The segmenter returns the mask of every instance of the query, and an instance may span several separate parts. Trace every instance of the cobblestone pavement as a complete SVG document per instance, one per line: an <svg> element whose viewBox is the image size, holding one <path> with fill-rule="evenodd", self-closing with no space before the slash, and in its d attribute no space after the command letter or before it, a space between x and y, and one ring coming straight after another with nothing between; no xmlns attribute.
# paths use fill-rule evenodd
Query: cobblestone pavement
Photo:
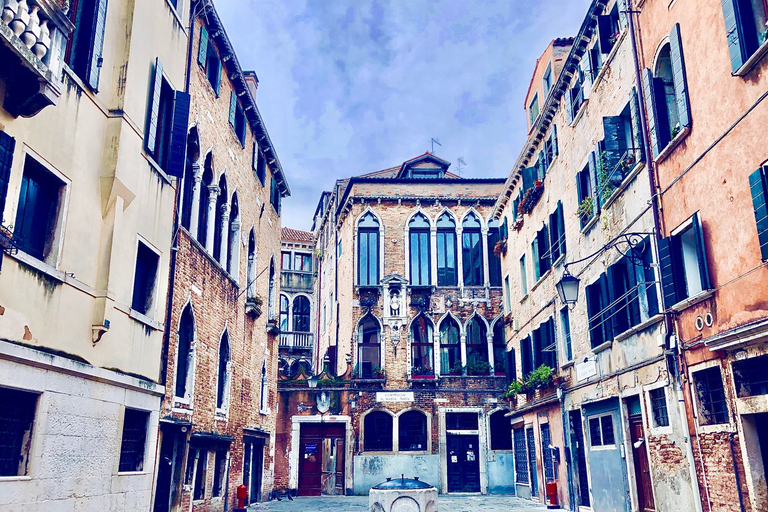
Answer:
<svg viewBox="0 0 768 512"><path fill-rule="evenodd" d="M543 512L547 510L544 505L512 496L497 496L457 495L440 495L438 501L439 512L503 512ZM368 497L332 497L328 497L298 497L291 501L285 498L281 501L273 501L254 505L248 508L248 512L368 512Z"/></svg>

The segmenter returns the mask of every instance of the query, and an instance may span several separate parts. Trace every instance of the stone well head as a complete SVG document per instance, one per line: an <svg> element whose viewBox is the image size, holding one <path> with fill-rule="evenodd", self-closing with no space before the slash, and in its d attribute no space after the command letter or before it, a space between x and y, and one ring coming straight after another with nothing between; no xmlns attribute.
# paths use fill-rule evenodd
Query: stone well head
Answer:
<svg viewBox="0 0 768 512"><path fill-rule="evenodd" d="M372 487L369 493L369 512L437 512L437 489L430 485L415 478L406 478L402 475L397 479L389 478L384 482Z"/></svg>

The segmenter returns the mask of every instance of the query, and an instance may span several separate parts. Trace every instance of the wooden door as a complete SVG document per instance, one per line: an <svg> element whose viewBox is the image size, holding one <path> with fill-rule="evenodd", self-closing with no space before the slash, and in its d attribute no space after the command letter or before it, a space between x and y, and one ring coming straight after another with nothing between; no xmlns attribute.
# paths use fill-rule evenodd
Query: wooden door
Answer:
<svg viewBox="0 0 768 512"><path fill-rule="evenodd" d="M449 434L447 438L448 458L447 462L448 482L448 492L480 492L480 479L478 435L453 435Z"/></svg>
<svg viewBox="0 0 768 512"><path fill-rule="evenodd" d="M301 439L300 446L300 461L299 484L298 494L301 496L321 496L321 449L322 439L314 438Z"/></svg>
<svg viewBox="0 0 768 512"><path fill-rule="evenodd" d="M161 433L162 437L157 474L157 484L153 512L168 512L170 509L171 493L171 488L173 484L173 471L175 460L175 434L169 429L162 429Z"/></svg>
<svg viewBox="0 0 768 512"><path fill-rule="evenodd" d="M655 512L655 505L651 480L649 463L647 455L647 450L642 419L639 415L629 417L631 439L632 445L634 466L638 504L640 512Z"/></svg>

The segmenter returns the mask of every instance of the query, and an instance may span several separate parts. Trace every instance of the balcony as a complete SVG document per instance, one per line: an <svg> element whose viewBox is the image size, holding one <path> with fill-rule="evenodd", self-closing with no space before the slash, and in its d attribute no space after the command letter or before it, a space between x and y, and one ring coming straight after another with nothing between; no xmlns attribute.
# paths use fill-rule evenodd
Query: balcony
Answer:
<svg viewBox="0 0 768 512"><path fill-rule="evenodd" d="M310 350L313 346L313 333L307 332L284 331L280 333L279 344L279 348L284 348L292 350L297 349L303 349Z"/></svg>
<svg viewBox="0 0 768 512"><path fill-rule="evenodd" d="M310 292L312 291L314 275L312 272L292 271L283 270L281 273L281 290L288 291L299 291Z"/></svg>
<svg viewBox="0 0 768 512"><path fill-rule="evenodd" d="M62 56L73 26L66 14L68 2L57 0L42 0L26 1L6 0L0 21L0 77L5 81L6 87L3 108L13 116L33 117L46 106L56 104L62 89L60 80L62 65Z"/></svg>

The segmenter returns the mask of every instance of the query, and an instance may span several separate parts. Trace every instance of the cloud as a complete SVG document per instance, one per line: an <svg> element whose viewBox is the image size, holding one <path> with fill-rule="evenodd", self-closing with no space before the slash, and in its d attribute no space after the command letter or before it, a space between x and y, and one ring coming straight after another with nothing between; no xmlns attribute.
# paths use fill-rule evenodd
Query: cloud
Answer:
<svg viewBox="0 0 768 512"><path fill-rule="evenodd" d="M441 140L437 155L454 162L462 155L468 164L464 176L507 176L527 135L523 103L535 62L552 38L576 35L590 0L493 1L421 0L300 1L296 0L215 0L243 68L256 70L260 80L257 101L292 188L293 196L285 200L283 225L308 230L321 192L331 188L336 179L391 167L428 149L431 136Z"/></svg>

